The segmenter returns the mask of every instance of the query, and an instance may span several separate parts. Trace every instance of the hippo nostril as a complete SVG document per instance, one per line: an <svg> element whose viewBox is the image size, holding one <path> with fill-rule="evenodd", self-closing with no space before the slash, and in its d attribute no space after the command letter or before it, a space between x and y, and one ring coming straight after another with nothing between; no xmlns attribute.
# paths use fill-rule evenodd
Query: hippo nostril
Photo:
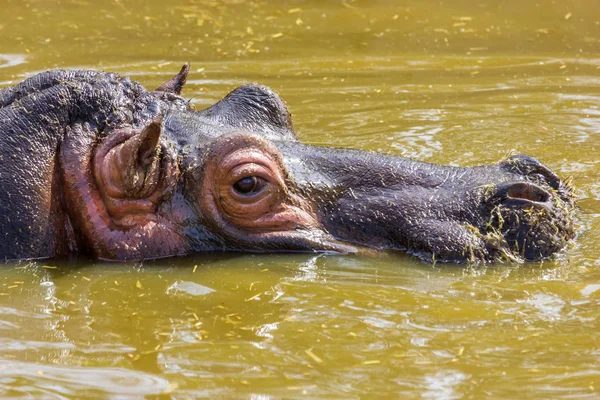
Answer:
<svg viewBox="0 0 600 400"><path fill-rule="evenodd" d="M507 188L506 195L508 198L515 199L520 199L527 200L535 202L547 202L550 198L550 194L545 190L536 185L530 183L522 182L520 183L516 183Z"/></svg>
<svg viewBox="0 0 600 400"><path fill-rule="evenodd" d="M528 207L530 206L546 208L549 206L549 201L552 196L549 192L536 184L529 182L524 182L505 182L498 185L495 197L496 201L502 202L505 206L522 207Z"/></svg>

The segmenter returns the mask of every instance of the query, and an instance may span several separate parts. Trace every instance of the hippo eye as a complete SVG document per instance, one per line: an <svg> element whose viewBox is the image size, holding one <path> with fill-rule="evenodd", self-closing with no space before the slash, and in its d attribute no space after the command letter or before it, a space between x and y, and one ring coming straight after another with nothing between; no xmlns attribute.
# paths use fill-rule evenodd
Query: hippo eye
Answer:
<svg viewBox="0 0 600 400"><path fill-rule="evenodd" d="M242 179L236 182L233 187L236 192L241 195L250 195L258 193L264 188L265 184L265 180L261 178L254 176L250 176Z"/></svg>

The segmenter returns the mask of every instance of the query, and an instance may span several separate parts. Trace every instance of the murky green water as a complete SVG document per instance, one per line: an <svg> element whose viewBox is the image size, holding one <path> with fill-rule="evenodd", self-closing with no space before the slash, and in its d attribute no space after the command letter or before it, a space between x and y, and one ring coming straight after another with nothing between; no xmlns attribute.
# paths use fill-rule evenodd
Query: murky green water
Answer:
<svg viewBox="0 0 600 400"><path fill-rule="evenodd" d="M185 95L204 108L241 83L256 81L272 86L287 100L303 142L378 150L435 162L470 165L497 161L513 149L537 157L564 176L573 175L580 199L580 234L574 245L553 262L478 267L427 265L399 253L371 257L296 255L208 255L136 265L105 264L85 260L8 265L0 267L0 397L71 398L89 397L228 398L270 399L275 398L600 398L600 163L600 2L595 0L549 1L287 1L46 1L0 0L0 86L13 84L38 71L56 67L101 68L129 75L153 88L173 74L184 61L192 61L193 72Z"/></svg>

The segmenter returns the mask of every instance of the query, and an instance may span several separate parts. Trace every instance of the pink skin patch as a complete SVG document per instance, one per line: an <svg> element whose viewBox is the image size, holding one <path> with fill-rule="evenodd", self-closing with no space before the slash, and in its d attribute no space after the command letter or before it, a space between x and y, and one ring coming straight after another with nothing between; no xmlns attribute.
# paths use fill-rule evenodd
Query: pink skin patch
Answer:
<svg viewBox="0 0 600 400"><path fill-rule="evenodd" d="M61 160L67 206L71 220L85 238L85 244L97 258L109 260L128 260L151 259L186 254L191 251L185 239L166 217L157 214L158 204L175 183L178 173L176 164L166 156L158 157L146 168L143 181L131 179L134 163L127 159L127 152L131 155L139 152L131 151L136 136L142 133L131 128L120 129L112 133L98 145L94 145L96 132L84 132L80 125L68 132L61 150ZM136 188L126 184L133 183ZM143 142L138 144L143 147Z"/></svg>
<svg viewBox="0 0 600 400"><path fill-rule="evenodd" d="M228 136L214 146L208 158L200 192L202 196L198 199L201 209L213 217L219 225L250 233L264 233L314 227L319 226L312 214L311 206L307 201L290 192L278 151L271 144L247 135L240 134ZM263 186L259 192L248 195L238 193L234 187L237 182L249 176L261 180Z"/></svg>

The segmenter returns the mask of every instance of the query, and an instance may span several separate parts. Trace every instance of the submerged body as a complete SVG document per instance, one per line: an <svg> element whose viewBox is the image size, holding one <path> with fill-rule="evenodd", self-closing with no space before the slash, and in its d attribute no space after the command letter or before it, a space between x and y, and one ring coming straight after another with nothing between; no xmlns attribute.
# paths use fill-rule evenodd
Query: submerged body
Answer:
<svg viewBox="0 0 600 400"><path fill-rule="evenodd" d="M354 252L364 248L407 250L428 261L463 262L543 259L562 249L574 235L572 190L555 174L533 157L516 155L497 164L465 168L443 166L371 152L311 146L298 142L285 104L271 89L257 85L241 86L212 107L196 112L180 94L189 69L186 65L179 74L151 93L138 84L115 74L91 71L51 71L35 76L14 87L0 90L0 183L4 189L0 196L0 259L30 259L81 253L108 260L133 260L159 258L212 250Z"/></svg>

